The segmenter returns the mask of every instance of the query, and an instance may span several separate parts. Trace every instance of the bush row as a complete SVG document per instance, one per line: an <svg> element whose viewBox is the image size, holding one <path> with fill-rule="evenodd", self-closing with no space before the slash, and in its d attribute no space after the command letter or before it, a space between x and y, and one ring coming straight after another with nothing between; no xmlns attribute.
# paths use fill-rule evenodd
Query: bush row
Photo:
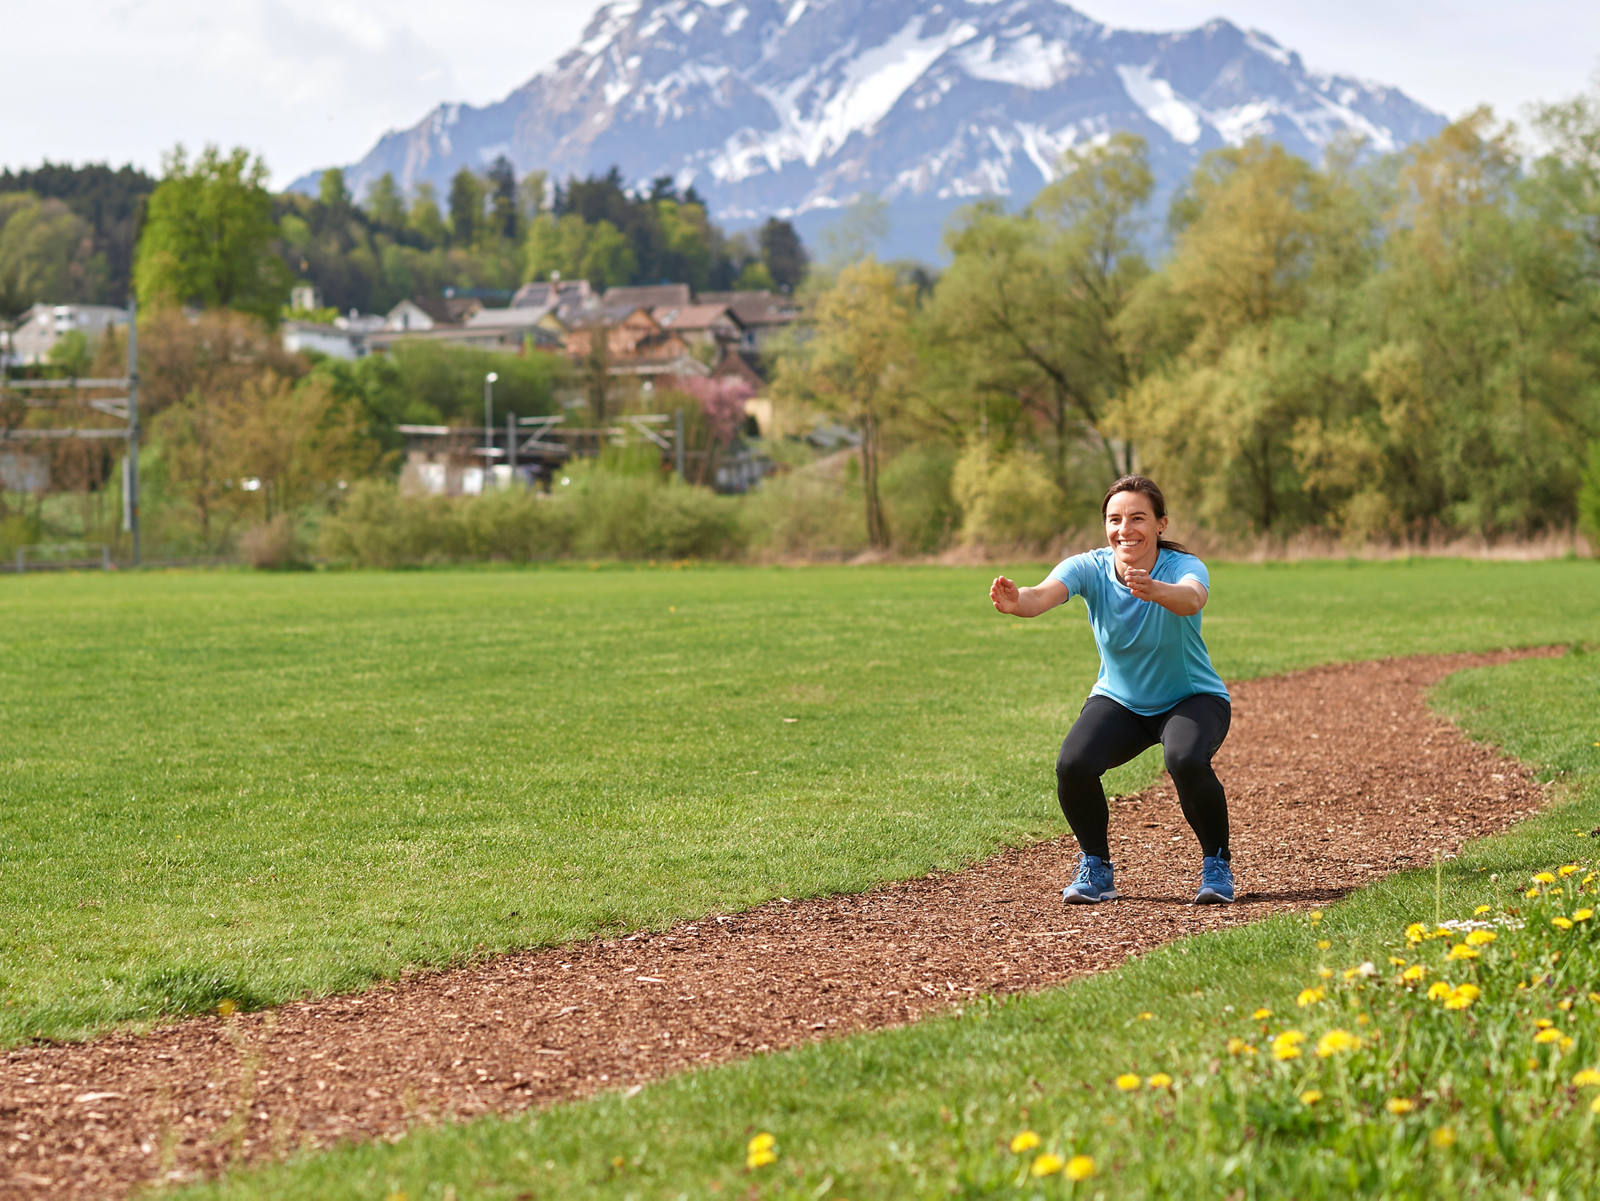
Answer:
<svg viewBox="0 0 1600 1201"><path fill-rule="evenodd" d="M330 563L382 567L493 560L523 562L571 557L701 559L851 556L867 548L860 470L855 457L847 454L768 478L744 497L728 497L612 464L576 465L550 494L514 489L461 498L409 495L389 483L357 484L339 510L322 521L317 550ZM897 554L932 554L958 544L1048 550L1068 520L1061 490L1037 455L929 447L911 449L887 462L881 476L883 499ZM263 532L259 541L276 549L282 541Z"/></svg>

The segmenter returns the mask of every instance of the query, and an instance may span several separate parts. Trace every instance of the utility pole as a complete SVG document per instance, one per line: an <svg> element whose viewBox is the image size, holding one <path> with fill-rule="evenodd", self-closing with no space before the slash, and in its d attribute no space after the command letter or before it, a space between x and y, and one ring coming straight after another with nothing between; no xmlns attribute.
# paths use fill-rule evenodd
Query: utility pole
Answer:
<svg viewBox="0 0 1600 1201"><path fill-rule="evenodd" d="M493 442L492 407L492 387L498 377L496 372L491 371L486 374L484 386L485 439L484 454L484 470L482 491L488 491L488 482L492 476L493 456L494 446Z"/></svg>
<svg viewBox="0 0 1600 1201"><path fill-rule="evenodd" d="M128 304L127 372L128 388L127 468L125 478L125 524L131 534L133 566L139 567L141 559L139 513L139 491L138 464L140 433L138 406L139 376L137 356L137 338L136 327L137 311L136 298L130 297Z"/></svg>

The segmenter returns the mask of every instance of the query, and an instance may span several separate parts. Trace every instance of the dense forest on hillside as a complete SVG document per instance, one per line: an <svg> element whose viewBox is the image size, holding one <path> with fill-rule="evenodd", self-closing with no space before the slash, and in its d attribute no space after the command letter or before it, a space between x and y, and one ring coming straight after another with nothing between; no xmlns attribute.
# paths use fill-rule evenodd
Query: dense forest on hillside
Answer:
<svg viewBox="0 0 1600 1201"><path fill-rule="evenodd" d="M503 157L482 174L461 170L444 198L426 183L404 196L391 176L383 176L361 197L352 197L339 170L325 172L317 197L288 193L271 197L272 250L283 266L275 281L306 281L318 287L327 306L340 311L384 312L406 296L440 294L446 289L506 296L528 279L585 277L598 286L683 281L698 289L795 288L804 276L808 257L792 226L774 218L752 233L728 235L707 217L705 204L692 187L681 192L669 178L658 179L643 193L628 190L617 171L553 184L539 171L520 178ZM46 165L37 169L0 173L0 321L12 320L34 302L123 304L129 293L138 234L157 181L130 167ZM190 171L188 159L176 151L167 164L167 176Z"/></svg>

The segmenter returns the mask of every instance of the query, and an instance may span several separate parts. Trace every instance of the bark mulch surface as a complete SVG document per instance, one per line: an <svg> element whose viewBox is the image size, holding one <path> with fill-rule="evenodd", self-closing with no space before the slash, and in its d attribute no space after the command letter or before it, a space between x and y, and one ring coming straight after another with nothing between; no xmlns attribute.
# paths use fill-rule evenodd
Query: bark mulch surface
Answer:
<svg viewBox="0 0 1600 1201"><path fill-rule="evenodd" d="M138 1184L182 1179L341 1140L393 1137L420 1122L523 1109L641 1083L684 1069L861 1030L907 1023L978 994L1034 990L1110 968L1167 940L1330 901L1389 872L1430 862L1471 838L1503 830L1541 806L1541 790L1519 766L1472 742L1426 710L1424 690L1449 673L1540 651L1402 659L1325 668L1236 685L1232 733L1215 761L1229 794L1240 904L1193 908L1199 856L1167 782L1113 804L1113 854L1124 899L1101 906L1064 908L1058 896L1077 859L1070 837L1001 853L967 870L926 876L855 895L768 905L667 930L508 955L477 967L420 975L358 995L293 1003L268 1012L186 1020L143 1035L115 1033L84 1044L28 1046L0 1054L0 1197L117 1197ZM1041 747L1040 773L1049 774L1053 748Z"/></svg>

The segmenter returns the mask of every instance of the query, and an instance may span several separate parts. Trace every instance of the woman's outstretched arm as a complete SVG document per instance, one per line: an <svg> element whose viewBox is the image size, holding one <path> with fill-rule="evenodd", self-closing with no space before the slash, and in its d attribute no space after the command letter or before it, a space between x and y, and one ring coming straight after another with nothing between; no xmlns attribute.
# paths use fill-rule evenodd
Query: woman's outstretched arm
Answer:
<svg viewBox="0 0 1600 1201"><path fill-rule="evenodd" d="M1054 577L1050 577L1033 587L1019 587L1007 577L1001 576L994 580L988 595L997 611L1023 617L1037 616L1067 601L1071 595L1066 585Z"/></svg>

